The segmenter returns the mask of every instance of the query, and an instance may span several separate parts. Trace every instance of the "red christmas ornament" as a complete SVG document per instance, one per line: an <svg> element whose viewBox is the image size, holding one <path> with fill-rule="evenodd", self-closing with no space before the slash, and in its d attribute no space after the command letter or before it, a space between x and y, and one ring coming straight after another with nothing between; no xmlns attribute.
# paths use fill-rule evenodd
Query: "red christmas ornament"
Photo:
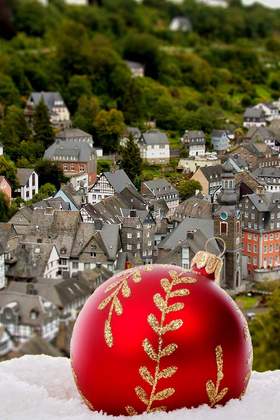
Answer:
<svg viewBox="0 0 280 420"><path fill-rule="evenodd" d="M73 371L77 386L86 403L92 410L103 411L111 415L133 414L198 406L205 403L213 407L219 404L224 404L232 398L240 398L245 392L251 372L252 358L252 346L247 324L242 314L234 302L212 279L219 276L221 262L219 258L206 252L199 252L193 260L193 272L188 272L180 267L169 265L151 265L133 268L122 272L114 276L99 287L88 300L76 321L71 342L71 358Z"/></svg>

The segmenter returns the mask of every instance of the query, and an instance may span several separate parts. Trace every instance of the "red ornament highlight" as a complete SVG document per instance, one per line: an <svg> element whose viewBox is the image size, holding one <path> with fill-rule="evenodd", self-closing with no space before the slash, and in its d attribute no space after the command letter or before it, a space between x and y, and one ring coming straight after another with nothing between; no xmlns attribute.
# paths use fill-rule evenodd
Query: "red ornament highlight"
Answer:
<svg viewBox="0 0 280 420"><path fill-rule="evenodd" d="M224 404L232 398L240 398L245 392L251 372L252 360L252 346L246 320L232 299L214 282L209 263L207 268L202 262L200 270L198 260L195 265L196 272L190 272L176 266L169 265L151 265L132 268L114 276L99 287L88 300L78 317L74 329L71 344L71 361L76 384L84 400L91 409L114 415L130 415L164 410L168 411L184 407L195 407L205 403L213 407L219 404Z"/></svg>

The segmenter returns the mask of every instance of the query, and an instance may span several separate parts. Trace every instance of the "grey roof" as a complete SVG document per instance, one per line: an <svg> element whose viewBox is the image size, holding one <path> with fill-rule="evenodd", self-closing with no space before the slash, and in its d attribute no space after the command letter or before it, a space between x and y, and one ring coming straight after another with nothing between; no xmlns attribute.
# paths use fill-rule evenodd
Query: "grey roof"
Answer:
<svg viewBox="0 0 280 420"><path fill-rule="evenodd" d="M206 238L214 237L214 221L211 219L187 218L186 218L158 245L158 247L168 250L175 248L178 244L186 239L187 232L191 231L195 231L199 229L203 232Z"/></svg>
<svg viewBox="0 0 280 420"><path fill-rule="evenodd" d="M40 355L42 354L54 357L62 357L63 355L60 351L49 342L38 335L34 335L27 341L26 341L19 346L19 347L12 353L18 355L16 356L31 355Z"/></svg>
<svg viewBox="0 0 280 420"><path fill-rule="evenodd" d="M90 161L94 152L90 145L85 142L77 142L74 140L69 140L65 141L60 139L58 139L45 151L44 156L45 159L54 160L68 160L69 162L73 161L78 162L86 162Z"/></svg>
<svg viewBox="0 0 280 420"><path fill-rule="evenodd" d="M220 138L224 136L228 136L227 131L225 130L220 130L214 129L213 131L212 129L211 136L211 137Z"/></svg>
<svg viewBox="0 0 280 420"><path fill-rule="evenodd" d="M257 209L258 211L263 212L269 212L273 210L276 206L279 206L280 202L280 192L264 192L266 193L258 194L251 194L245 197L245 199L248 198L253 204Z"/></svg>
<svg viewBox="0 0 280 420"><path fill-rule="evenodd" d="M14 238L18 236L17 235L13 225L9 223L0 223L0 245L4 251L8 251L7 248L8 242L10 238Z"/></svg>
<svg viewBox="0 0 280 420"><path fill-rule="evenodd" d="M199 170L201 170L201 171L207 179L209 181L213 179L214 176L215 178L217 174L219 179L222 175L223 169L222 165L219 164L219 165L204 167L200 167Z"/></svg>
<svg viewBox="0 0 280 420"><path fill-rule="evenodd" d="M206 199L201 195L197 195L189 198L183 202L176 208L173 216L172 217L173 220L178 220L180 221L187 217L211 219L212 215L212 206L211 202Z"/></svg>
<svg viewBox="0 0 280 420"><path fill-rule="evenodd" d="M178 196L178 192L174 187L174 186L165 179L156 179L154 180L148 181L144 181L143 184L150 190L153 195L153 196L158 197L168 194L177 194Z"/></svg>
<svg viewBox="0 0 280 420"><path fill-rule="evenodd" d="M139 128L137 127L133 127L129 126L127 127L126 127L124 135L128 136L131 135L135 138L138 139L140 138L141 134L141 132Z"/></svg>
<svg viewBox="0 0 280 420"><path fill-rule="evenodd" d="M29 179L31 175L34 171L34 169L26 168L17 168L17 179L21 187L25 186Z"/></svg>
<svg viewBox="0 0 280 420"><path fill-rule="evenodd" d="M261 118L259 119L264 118L264 113L262 109L260 109L251 107L246 109L244 114L244 118Z"/></svg>
<svg viewBox="0 0 280 420"><path fill-rule="evenodd" d="M186 136L190 139L194 139L202 137L204 138L205 136L204 132L201 130L191 130L186 133Z"/></svg>
<svg viewBox="0 0 280 420"><path fill-rule="evenodd" d="M279 180L280 176L280 168L278 167L263 167L261 168L257 168L254 172L253 170L252 175L258 178L278 178ZM265 179L266 183L273 184L273 180L269 181L266 179Z"/></svg>
<svg viewBox="0 0 280 420"><path fill-rule="evenodd" d="M166 134L158 130L154 129L155 130L149 130L142 134L142 138L143 142L147 145L155 145L159 144L161 145L165 145L169 144L168 138L167 138Z"/></svg>
<svg viewBox="0 0 280 420"><path fill-rule="evenodd" d="M54 106L57 107L58 105L55 105L55 102L62 102L62 105L59 105L64 107L65 107L64 101L60 93L58 92L34 92L30 95L29 99L36 107L40 102L42 100L48 108L50 112Z"/></svg>
<svg viewBox="0 0 280 420"><path fill-rule="evenodd" d="M231 165L233 170L239 170L237 169L243 170L248 169L248 164L241 156L237 154L235 155L231 155L229 159L233 162L230 162ZM230 160L226 161L229 162L229 161Z"/></svg>
<svg viewBox="0 0 280 420"><path fill-rule="evenodd" d="M246 138L250 139L254 139L259 138L263 140L268 139L274 138L275 136L273 132L269 129L266 127L259 127L253 126L255 127L250 127L246 135Z"/></svg>
<svg viewBox="0 0 280 420"><path fill-rule="evenodd" d="M84 138L88 138L92 139L92 138L91 134L87 133L84 131L78 128L64 128L56 134L56 138L59 139L67 140Z"/></svg>
<svg viewBox="0 0 280 420"><path fill-rule="evenodd" d="M115 224L104 224L103 228L102 229L99 233L104 245L107 254L110 260L115 260L115 257L116 259L119 248L119 226Z"/></svg>
<svg viewBox="0 0 280 420"><path fill-rule="evenodd" d="M134 185L127 175L123 169L119 169L121 170L117 170L114 172L104 172L103 174L107 179L108 181L115 191L115 192L120 193L125 187L130 186L134 188L135 189Z"/></svg>
<svg viewBox="0 0 280 420"><path fill-rule="evenodd" d="M54 198L50 198L44 199L41 201L35 203L30 206L34 209L35 209L42 208L40 209L52 208L60 210L70 210L70 203L66 203L61 197L58 197Z"/></svg>

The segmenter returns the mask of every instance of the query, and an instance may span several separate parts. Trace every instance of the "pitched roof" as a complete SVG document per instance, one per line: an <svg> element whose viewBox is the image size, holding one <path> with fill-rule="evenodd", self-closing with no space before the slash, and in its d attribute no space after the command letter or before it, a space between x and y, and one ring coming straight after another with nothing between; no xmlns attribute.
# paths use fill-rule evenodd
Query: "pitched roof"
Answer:
<svg viewBox="0 0 280 420"><path fill-rule="evenodd" d="M72 139L87 138L88 138L92 139L92 135L78 128L64 128L56 134L56 138L59 139L67 140L68 141Z"/></svg>
<svg viewBox="0 0 280 420"><path fill-rule="evenodd" d="M62 357L63 355L60 351L49 342L38 335L34 335L27 341L26 341L20 345L17 349L12 352L12 354L17 356L30 355L40 355L42 354L54 357Z"/></svg>
<svg viewBox="0 0 280 420"><path fill-rule="evenodd" d="M57 139L52 145L47 148L44 154L44 159L55 160L66 160L70 162L72 161L79 162L86 162L90 161L95 153L93 149L88 143L84 142L77 142L74 140L69 140L65 141L61 139Z"/></svg>
<svg viewBox="0 0 280 420"><path fill-rule="evenodd" d="M134 185L127 175L125 171L122 169L118 170L114 171L116 172L104 172L103 174L107 179L108 181L115 191L115 192L120 193L125 187L130 186L136 189Z"/></svg>
<svg viewBox="0 0 280 420"><path fill-rule="evenodd" d="M249 107L251 108L247 108L244 113L244 118L264 118L264 111L262 109L258 108Z"/></svg>
<svg viewBox="0 0 280 420"><path fill-rule="evenodd" d="M220 138L224 136L228 136L228 134L226 130L222 130L214 129L213 131L212 129L211 136L211 137Z"/></svg>
<svg viewBox="0 0 280 420"><path fill-rule="evenodd" d="M34 169L26 168L17 168L17 172L16 176L20 186L25 186L29 179L31 175L34 171Z"/></svg>
<svg viewBox="0 0 280 420"><path fill-rule="evenodd" d="M168 194L177 194L178 196L178 191L176 190L174 186L165 179L156 179L154 180L148 181L144 181L143 184L150 190L153 195L153 196L157 197Z"/></svg>
<svg viewBox="0 0 280 420"><path fill-rule="evenodd" d="M151 130L149 130L142 134L142 138L143 142L147 145L158 145L156 144L164 145L168 145L169 143L168 139L165 133L155 129Z"/></svg>
<svg viewBox="0 0 280 420"><path fill-rule="evenodd" d="M32 93L29 98L29 102L30 100L36 107L40 102L42 99L43 101L50 111L51 111L54 106L56 107L61 106L65 107L64 101L60 93L58 92L32 92Z"/></svg>
<svg viewBox="0 0 280 420"><path fill-rule="evenodd" d="M271 212L277 205L277 209L280 204L280 192L265 192L261 194L254 193L249 195L244 198L248 198L253 204L257 209L258 211L263 212Z"/></svg>
<svg viewBox="0 0 280 420"><path fill-rule="evenodd" d="M162 242L157 247L169 250L172 249L178 245L180 241L184 241L186 238L186 232L191 231L195 231L199 229L203 232L206 238L214 237L214 221L211 219L186 218L185 218Z"/></svg>
<svg viewBox="0 0 280 420"><path fill-rule="evenodd" d="M259 138L263 140L263 141L268 138L274 138L275 136L271 130L269 128L265 127L260 127L252 126L254 127L250 127L246 135L246 138L251 139Z"/></svg>
<svg viewBox="0 0 280 420"><path fill-rule="evenodd" d="M204 175L208 181L209 181L216 177L216 178L220 178L222 173L223 173L223 166L219 164L219 165L205 167L201 167L197 170L201 170L201 171Z"/></svg>
<svg viewBox="0 0 280 420"><path fill-rule="evenodd" d="M280 168L278 167L261 167L263 168L258 168L254 171L252 173L255 177L262 178L280 178ZM272 179L271 182L273 185ZM267 180L266 181L267 183Z"/></svg>
<svg viewBox="0 0 280 420"><path fill-rule="evenodd" d="M176 208L173 216L172 217L173 220L178 220L180 221L187 217L198 218L202 218L211 219L212 215L212 203L204 198L204 197L199 195L191 197L183 202Z"/></svg>

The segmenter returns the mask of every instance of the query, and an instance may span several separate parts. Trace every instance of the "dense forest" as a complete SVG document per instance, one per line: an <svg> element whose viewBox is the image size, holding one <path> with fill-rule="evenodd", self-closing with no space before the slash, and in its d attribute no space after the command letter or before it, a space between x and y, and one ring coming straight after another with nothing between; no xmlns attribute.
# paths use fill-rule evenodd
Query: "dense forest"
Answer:
<svg viewBox="0 0 280 420"><path fill-rule="evenodd" d="M175 137L183 133L185 129L202 129L209 133L214 128L223 128L229 124L240 125L244 108L259 101L267 101L280 96L279 68L280 64L280 11L270 10L258 5L244 8L239 0L231 0L229 8L208 7L191 0L178 4L162 0L145 0L140 4L132 0L100 0L89 6L66 6L62 0L50 0L48 7L35 0L10 0L6 13L3 5L0 45L0 110L1 126L0 141L6 145L14 161L25 165L40 156L42 147L35 142L30 132L22 129L22 110L31 91L60 91L71 111L73 124L93 134L96 144L112 150L116 147L116 141L125 124L143 126L144 122L151 120L156 121L157 126ZM189 32L171 31L168 26L174 16L184 16L190 20L192 28ZM133 78L124 60L136 61L145 64L145 78Z"/></svg>

